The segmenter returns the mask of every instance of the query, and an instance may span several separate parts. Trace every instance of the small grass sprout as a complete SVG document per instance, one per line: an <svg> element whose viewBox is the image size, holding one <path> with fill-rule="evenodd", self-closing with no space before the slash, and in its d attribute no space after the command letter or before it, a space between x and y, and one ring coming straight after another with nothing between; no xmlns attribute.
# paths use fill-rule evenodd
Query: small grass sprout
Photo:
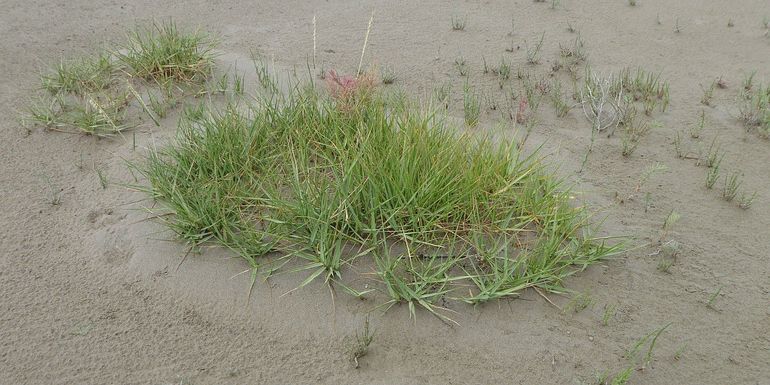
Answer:
<svg viewBox="0 0 770 385"><path fill-rule="evenodd" d="M369 347L374 339L374 331L370 329L369 317L367 315L361 333L356 332L355 339L355 343L350 352L351 361L352 361L356 369L360 367L359 359L367 355L369 351Z"/></svg>
<svg viewBox="0 0 770 385"><path fill-rule="evenodd" d="M748 209L752 206L757 194L755 190L753 193L749 194L742 192L738 198L738 206L742 209L746 210Z"/></svg>
<svg viewBox="0 0 770 385"><path fill-rule="evenodd" d="M604 306L604 310L602 316L602 320L601 322L603 326L608 326L610 321L611 320L615 317L617 310L617 305L613 304L607 304Z"/></svg>
<svg viewBox="0 0 770 385"><path fill-rule="evenodd" d="M456 16L452 16L451 21L451 29L454 31L464 31L466 26L467 17Z"/></svg>
<svg viewBox="0 0 770 385"><path fill-rule="evenodd" d="M463 90L463 109L465 122L469 127L473 127L477 126L479 121L481 110L481 105L479 97L475 92L473 92L467 81Z"/></svg>
<svg viewBox="0 0 770 385"><path fill-rule="evenodd" d="M723 198L727 201L732 201L737 195L738 191L742 184L742 180L741 179L742 175L738 171L734 171L724 178L724 186L722 194Z"/></svg>
<svg viewBox="0 0 770 385"><path fill-rule="evenodd" d="M381 68L380 78L383 84L392 84L398 79L397 75L395 71L392 67L388 66L385 66Z"/></svg>
<svg viewBox="0 0 770 385"><path fill-rule="evenodd" d="M544 40L545 32L543 32L540 36L539 40L532 46L527 46L527 62L530 64L539 64L541 59L541 52Z"/></svg>
<svg viewBox="0 0 770 385"><path fill-rule="evenodd" d="M716 300L719 296L721 293L723 287L719 286L715 292L709 295L709 296L706 303L706 307L713 310L717 310L714 306Z"/></svg>
<svg viewBox="0 0 770 385"><path fill-rule="evenodd" d="M703 89L703 95L701 99L701 104L708 106L712 106L713 94L716 87L716 80L711 83L709 87Z"/></svg>

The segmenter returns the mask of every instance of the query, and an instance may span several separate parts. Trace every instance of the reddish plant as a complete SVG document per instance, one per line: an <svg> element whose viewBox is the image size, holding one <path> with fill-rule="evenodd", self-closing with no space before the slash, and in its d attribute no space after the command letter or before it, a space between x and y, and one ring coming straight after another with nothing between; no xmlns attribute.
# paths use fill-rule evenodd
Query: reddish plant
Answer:
<svg viewBox="0 0 770 385"><path fill-rule="evenodd" d="M333 69L328 71L325 77L326 82L330 95L337 100L341 109L346 110L350 109L359 102L368 98L376 83L376 77L368 72L355 77L350 75L340 75Z"/></svg>
<svg viewBox="0 0 770 385"><path fill-rule="evenodd" d="M526 117L527 113L528 103L526 98L522 97L520 100L518 110L516 114L516 122L520 124L524 124L528 118Z"/></svg>

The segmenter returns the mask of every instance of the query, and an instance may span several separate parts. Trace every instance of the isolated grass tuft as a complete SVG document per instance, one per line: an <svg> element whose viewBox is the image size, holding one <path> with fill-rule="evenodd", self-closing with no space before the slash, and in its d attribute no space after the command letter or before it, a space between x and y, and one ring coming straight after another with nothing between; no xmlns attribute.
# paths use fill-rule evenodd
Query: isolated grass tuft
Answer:
<svg viewBox="0 0 770 385"><path fill-rule="evenodd" d="M212 51L215 46L214 41L207 35L199 31L191 33L186 33L179 30L174 22L156 22L148 27L138 27L128 35L128 41L123 48L116 54L121 63L125 65L130 73L134 76L161 84L170 80L186 82L201 82L210 76L214 56Z"/></svg>
<svg viewBox="0 0 770 385"><path fill-rule="evenodd" d="M64 93L72 93L80 95L91 93L102 90L110 86L113 80L114 76L115 67L109 54L103 53L93 57L69 60L62 60L57 67L47 74L41 76L42 87L53 95Z"/></svg>

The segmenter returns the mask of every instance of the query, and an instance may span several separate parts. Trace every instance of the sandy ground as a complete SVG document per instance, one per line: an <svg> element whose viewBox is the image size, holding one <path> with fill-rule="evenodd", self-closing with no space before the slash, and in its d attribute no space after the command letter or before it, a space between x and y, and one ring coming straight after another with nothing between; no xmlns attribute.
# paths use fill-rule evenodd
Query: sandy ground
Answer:
<svg viewBox="0 0 770 385"><path fill-rule="evenodd" d="M671 322L658 341L651 366L634 374L630 384L770 384L770 169L770 142L744 130L735 118L737 93L744 75L756 69L758 81L770 82L770 38L763 37L762 16L770 16L768 0L715 1L699 0L640 0L635 8L623 1L563 0L557 9L527 0L470 2L308 1L3 1L0 16L0 277L0 384L74 384L439 383L590 384L600 372L616 373L627 365L622 354L646 333ZM558 53L558 45L574 38L566 29L568 21L581 32L594 69L605 72L633 65L660 72L671 82L671 106L631 158L621 158L619 141L599 138L584 172L576 174L590 137L589 124L577 109L559 120L545 104L530 144L543 143L559 173L575 182L580 198L607 217L602 232L634 236L637 245L657 241L664 218L672 209L683 215L668 237L682 244L682 252L669 275L656 270L655 247L640 247L571 279L568 286L591 295L595 305L579 313L561 312L531 291L521 299L474 308L457 307L459 327L449 327L421 311L413 322L403 306L372 314L376 337L359 370L351 366L346 353L367 312L383 301L379 296L363 302L339 295L333 303L328 289L319 282L282 296L303 278L289 273L258 284L249 300L247 265L216 249L191 256L177 268L186 250L140 210L142 195L115 184L133 181L124 161L139 160L143 149L174 133L174 119L167 119L161 129L137 128L138 150L133 151L131 136L111 140L22 129L17 118L35 89L39 70L63 57L87 54L105 42L121 40L124 31L151 18L171 17L184 26L200 26L221 36L222 63L250 68L246 59L253 48L273 58L282 66L303 68L312 48L312 16L317 14L319 59L329 68L354 69L367 23L371 10L376 11L367 60L393 66L399 77L396 85L419 97L444 80L455 83L452 115L461 116L460 79L452 64L459 54L467 58L474 84L495 89L495 78L481 74L481 55L494 63L503 55L525 70L545 71ZM727 153L723 167L744 170L746 187L759 193L755 206L745 212L704 187L705 168L675 157L672 139L680 128L690 146L705 145L716 135ZM634 188L644 168L658 161L670 171L652 177L644 189L652 195L648 211ZM523 46L545 30L544 64L527 68ZM701 89L722 75L729 87L715 92L714 108L700 105ZM704 108L708 122L699 140L691 140L686 133ZM451 15L468 16L465 32L450 32ZM600 323L606 305L617 305L618 313L606 327ZM511 17L515 20L514 42L523 48L509 54ZM493 127L500 113L486 112L481 127ZM112 185L102 190L96 169L105 171ZM61 190L61 205L50 205L51 189ZM712 310L705 301L721 287ZM570 299L552 295L555 304L564 307ZM616 195L634 198L619 204ZM677 18L682 30L674 33Z"/></svg>

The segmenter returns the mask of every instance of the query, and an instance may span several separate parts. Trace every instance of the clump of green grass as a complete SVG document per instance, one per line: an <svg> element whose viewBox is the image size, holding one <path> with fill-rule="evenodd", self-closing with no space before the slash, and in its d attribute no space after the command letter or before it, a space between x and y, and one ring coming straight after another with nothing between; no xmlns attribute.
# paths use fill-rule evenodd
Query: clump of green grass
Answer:
<svg viewBox="0 0 770 385"><path fill-rule="evenodd" d="M630 68L625 68L613 80L611 91L613 95L624 94L636 102L641 102L644 107L644 113L650 116L659 105L660 112L665 112L668 106L670 97L669 87L669 83L661 79L661 75L646 71L640 68L632 72Z"/></svg>
<svg viewBox="0 0 770 385"><path fill-rule="evenodd" d="M53 131L72 132L78 131L87 134L102 137L114 136L131 127L125 123L125 109L129 102L129 95L125 94L116 95L108 94L88 94L81 96L74 97L61 95L51 98L45 98L38 102L34 102L29 108L28 118L34 122L44 125L48 129Z"/></svg>
<svg viewBox="0 0 770 385"><path fill-rule="evenodd" d="M106 53L101 53L94 57L90 57L65 61L63 59L56 68L48 74L44 74L41 78L42 88L54 95L64 93L70 93L81 95L100 91L110 86L114 80L115 66L110 55Z"/></svg>
<svg viewBox="0 0 770 385"><path fill-rule="evenodd" d="M189 33L181 32L173 21L159 23L155 22L150 27L138 27L128 35L128 41L116 55L121 63L127 67L127 71L133 76L162 84L168 81L195 82L202 82L210 76L213 65L215 42L207 35L199 31Z"/></svg>
<svg viewBox="0 0 770 385"><path fill-rule="evenodd" d="M326 95L311 87L293 86L288 95L265 97L254 105L232 103L219 108L209 107L189 108L181 122L177 139L168 146L151 152L143 163L135 166L147 179L147 185L138 187L162 203L162 219L178 236L194 246L209 242L232 249L254 267L262 263L259 257L271 251L304 262L295 271L310 272L298 288L318 278L358 296L363 294L343 283L349 265L361 258L374 259L381 290L390 298L382 306L407 305L413 318L420 308L450 323L441 301L455 299L473 303L514 296L528 287L561 292L563 279L620 250L620 246L591 236L587 210L571 206L569 190L546 170L537 155L522 156L515 142L457 133L434 111L418 111L405 102L394 106L358 77L344 84L353 88Z"/></svg>
<svg viewBox="0 0 770 385"><path fill-rule="evenodd" d="M174 82L198 82L204 87L197 95L208 92L205 84L213 67L213 42L203 33L181 33L172 21L161 24L156 23L147 28L138 28L129 35L127 43L119 49L109 49L88 58L63 61L52 71L41 76L42 87L48 94L31 102L27 119L55 131L78 132L101 137L114 136L132 127L126 112L134 99L156 124L175 103L173 95ZM228 79L226 75L220 80L217 91L224 91ZM166 97L160 99L151 88L158 86ZM134 79L141 79L151 81L139 87L135 87ZM146 102L137 90L148 93Z"/></svg>

